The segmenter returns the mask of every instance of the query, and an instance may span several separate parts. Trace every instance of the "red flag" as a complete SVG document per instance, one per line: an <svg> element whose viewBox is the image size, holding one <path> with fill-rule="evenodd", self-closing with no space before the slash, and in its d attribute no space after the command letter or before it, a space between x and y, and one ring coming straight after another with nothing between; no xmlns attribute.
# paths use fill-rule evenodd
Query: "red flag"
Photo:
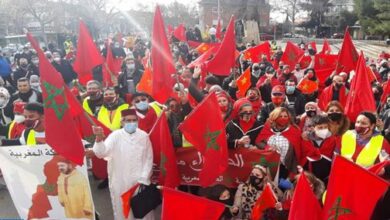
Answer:
<svg viewBox="0 0 390 220"><path fill-rule="evenodd" d="M78 78L81 84L85 85L88 81L92 79L92 72L93 68L103 63L104 60L96 46L93 39L89 33L87 28L83 21L80 21L79 36L77 46L77 51L75 61L73 65L74 70L78 73Z"/></svg>
<svg viewBox="0 0 390 220"><path fill-rule="evenodd" d="M312 60L311 56L302 56L299 61L299 62L301 69L305 69L308 68ZM296 66L292 67L295 68L295 67Z"/></svg>
<svg viewBox="0 0 390 220"><path fill-rule="evenodd" d="M296 87L304 94L311 94L318 90L318 83L309 79L305 78L303 78Z"/></svg>
<svg viewBox="0 0 390 220"><path fill-rule="evenodd" d="M327 39L324 39L322 50L320 53L321 54L330 54L331 52L331 48L329 43Z"/></svg>
<svg viewBox="0 0 390 220"><path fill-rule="evenodd" d="M137 91L141 91L146 93L148 94L152 94L152 85L153 87L152 80L152 73L150 69L151 68L145 68L144 72L140 80L140 81L137 86Z"/></svg>
<svg viewBox="0 0 390 220"><path fill-rule="evenodd" d="M237 86L240 96L241 97L245 97L245 95L247 91L251 86L251 74L250 67L248 67L244 72L237 80Z"/></svg>
<svg viewBox="0 0 390 220"><path fill-rule="evenodd" d="M316 42L314 41L312 41L308 44L311 45L312 49L313 49L317 52Z"/></svg>
<svg viewBox="0 0 390 220"><path fill-rule="evenodd" d="M152 143L154 155L153 156L154 162L159 165L160 171L159 184L168 187L174 188L179 185L181 180L179 174L177 163L176 156L169 129L165 112L163 112L155 124L150 132L149 136Z"/></svg>
<svg viewBox="0 0 390 220"><path fill-rule="evenodd" d="M361 52L358 62L355 75L352 80L346 103L345 109L345 113L349 118L354 123L359 113L363 111L369 111L376 112L376 107L375 102L373 94L366 69L365 60L363 53Z"/></svg>
<svg viewBox="0 0 390 220"><path fill-rule="evenodd" d="M266 209L270 208L274 208L277 201L272 189L268 183L256 202L252 210L251 217L252 220L258 220L262 219L263 213Z"/></svg>
<svg viewBox="0 0 390 220"><path fill-rule="evenodd" d="M172 92L173 80L170 74L174 74L176 72L169 45L168 40L166 36L164 23L159 6L157 6L155 11L153 23L152 42L151 54L152 68L153 77L152 96L157 102L163 103L167 100Z"/></svg>
<svg viewBox="0 0 390 220"><path fill-rule="evenodd" d="M207 61L211 59L215 54L218 51L219 47L220 46L215 46L210 49L209 49L204 53L197 58L197 59L193 61L189 64L186 66L189 68L193 68L197 66L199 66L203 64Z"/></svg>
<svg viewBox="0 0 390 220"><path fill-rule="evenodd" d="M167 25L167 32L168 36L171 36L173 34L174 30L175 29L171 26L173 25Z"/></svg>
<svg viewBox="0 0 390 220"><path fill-rule="evenodd" d="M316 54L315 56L314 67L315 69L319 69L334 68L336 67L337 61L338 56L336 55L320 54Z"/></svg>
<svg viewBox="0 0 390 220"><path fill-rule="evenodd" d="M383 105L386 101L387 96L390 95L390 83L389 83L390 81L389 81L385 83L384 84L383 89L383 93L381 97L381 102Z"/></svg>
<svg viewBox="0 0 390 220"><path fill-rule="evenodd" d="M388 183L356 164L340 156L336 156L332 168L329 180L328 187L323 212L323 219L332 219L345 220L349 219L358 220L365 220L369 219L378 200L388 188Z"/></svg>
<svg viewBox="0 0 390 220"><path fill-rule="evenodd" d="M254 47L252 47L244 51L243 53L246 60L251 60L253 64L259 62L262 55L266 55L267 56L267 60L270 60L271 49L270 45L268 41Z"/></svg>
<svg viewBox="0 0 390 220"><path fill-rule="evenodd" d="M164 220L218 220L222 214L225 208L224 204L190 194L165 187L163 189L163 193L162 215L161 219Z"/></svg>
<svg viewBox="0 0 390 220"><path fill-rule="evenodd" d="M305 175L301 174L298 181L297 185L294 191L294 195L293 196L289 214L289 220L299 220L303 219L320 220L322 211L321 206L317 198L314 194L312 188L311 188Z"/></svg>
<svg viewBox="0 0 390 220"><path fill-rule="evenodd" d="M173 35L176 38L180 41L187 41L186 35L186 31L184 26L183 24L179 24L177 28L174 30Z"/></svg>
<svg viewBox="0 0 390 220"><path fill-rule="evenodd" d="M321 85L325 85L324 84L326 80L332 73L335 69L333 66L333 68L319 69L321 70L315 69L316 73L316 75Z"/></svg>
<svg viewBox="0 0 390 220"><path fill-rule="evenodd" d="M215 179L226 170L228 161L227 142L226 138L225 127L222 116L215 93L211 93L189 114L182 124L179 125L179 129L190 143L194 144L196 147L204 157L204 164L199 176L200 178L200 184L203 186L207 186L215 182Z"/></svg>
<svg viewBox="0 0 390 220"><path fill-rule="evenodd" d="M378 163L369 168L368 170L376 175L378 175L381 170L388 165L390 165L390 160L385 160L385 161Z"/></svg>
<svg viewBox="0 0 390 220"><path fill-rule="evenodd" d="M222 19L218 18L218 21L216 29L216 38L220 40L222 39L222 31L221 20Z"/></svg>
<svg viewBox="0 0 390 220"><path fill-rule="evenodd" d="M286 64L290 66L290 68L294 68L296 63L298 63L298 62L304 54L304 51L302 50L297 46L289 41L288 41L284 52L282 56L280 61L283 61L285 65Z"/></svg>
<svg viewBox="0 0 390 220"><path fill-rule="evenodd" d="M131 208L130 200L133 196L135 192L138 188L140 184L138 183L135 185L126 192L121 195L122 204L123 214L126 219L128 218Z"/></svg>
<svg viewBox="0 0 390 220"><path fill-rule="evenodd" d="M71 107L67 96L74 96L72 94L65 84L60 74L49 62L33 37L27 32L27 38L30 42L32 46L37 52L40 61L39 68L41 79L41 84L44 107L45 125L45 138L48 145L49 145L59 154L79 165L83 165L84 153L84 147L81 141L81 137L73 121ZM66 135L64 135L64 131L66 131Z"/></svg>
<svg viewBox="0 0 390 220"><path fill-rule="evenodd" d="M232 16L230 20L229 24L227 28L226 33L222 41L221 45L214 58L211 60L207 62L206 67L207 71L220 76L227 76L230 74L231 70L235 65L235 55L236 47L234 29L234 16Z"/></svg>
<svg viewBox="0 0 390 220"><path fill-rule="evenodd" d="M359 56L353 43L347 27L345 31L344 40L338 55L337 69L337 73L344 72L348 73L356 68L358 57Z"/></svg>
<svg viewBox="0 0 390 220"><path fill-rule="evenodd" d="M114 79L112 78L116 78L119 74L120 70L121 72L122 59L119 58L117 59L114 58L111 47L109 46L107 49L107 54L105 63L103 67L103 85L107 87L108 86L114 86Z"/></svg>

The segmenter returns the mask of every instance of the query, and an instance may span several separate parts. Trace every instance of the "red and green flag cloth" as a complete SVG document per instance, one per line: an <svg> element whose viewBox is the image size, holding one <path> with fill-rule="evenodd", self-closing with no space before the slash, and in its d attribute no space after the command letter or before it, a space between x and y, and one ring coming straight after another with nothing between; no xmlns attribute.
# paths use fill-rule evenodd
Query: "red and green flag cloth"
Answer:
<svg viewBox="0 0 390 220"><path fill-rule="evenodd" d="M274 208L277 202L277 199L270 185L268 183L265 187L265 188L256 202L253 208L252 207L251 220L261 220L264 212L265 210L270 208Z"/></svg>

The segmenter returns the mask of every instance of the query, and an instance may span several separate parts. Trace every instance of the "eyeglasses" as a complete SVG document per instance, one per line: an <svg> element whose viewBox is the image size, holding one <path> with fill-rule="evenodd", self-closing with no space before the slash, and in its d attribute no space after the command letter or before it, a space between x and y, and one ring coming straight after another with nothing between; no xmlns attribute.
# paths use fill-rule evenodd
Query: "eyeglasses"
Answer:
<svg viewBox="0 0 390 220"><path fill-rule="evenodd" d="M133 101L136 103L138 103L142 101L144 102L148 100L145 98L141 98Z"/></svg>

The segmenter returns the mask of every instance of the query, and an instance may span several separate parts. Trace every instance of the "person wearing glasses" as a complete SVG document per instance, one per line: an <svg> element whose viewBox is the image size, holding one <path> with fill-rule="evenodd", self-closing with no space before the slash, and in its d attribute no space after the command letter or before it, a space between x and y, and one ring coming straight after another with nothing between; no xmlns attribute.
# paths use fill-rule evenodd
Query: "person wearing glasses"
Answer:
<svg viewBox="0 0 390 220"><path fill-rule="evenodd" d="M162 112L162 109L160 105L156 102L150 102L150 97L148 94L141 92L136 92L132 97L132 102L131 100L132 107L136 110L138 118L139 118L139 128L144 131L148 133L149 133L155 123Z"/></svg>
<svg viewBox="0 0 390 220"><path fill-rule="evenodd" d="M257 115L257 120L258 120L263 124L266 122L270 114L274 109L278 107L282 107L286 108L289 112L289 114L293 116L292 118L295 118L295 112L293 108L286 103L286 95L284 86L280 85L277 85L272 88L271 94L271 98L272 102L268 103L262 107L258 116Z"/></svg>
<svg viewBox="0 0 390 220"><path fill-rule="evenodd" d="M255 142L256 138L260 132L263 127L261 123L256 120L252 105L250 101L245 98L241 98L234 103L232 115L232 120L227 124L226 129L227 136L228 142L228 148L233 149L241 147L256 149Z"/></svg>
<svg viewBox="0 0 390 220"><path fill-rule="evenodd" d="M271 112L269 117L262 130L258 136L255 143L262 149L273 150L280 154L279 177L279 188L284 189L289 189L291 186L291 181L287 180L291 173L297 173L297 166L304 163L304 157L301 148L301 129L294 123L294 119L288 109L283 107L277 107Z"/></svg>

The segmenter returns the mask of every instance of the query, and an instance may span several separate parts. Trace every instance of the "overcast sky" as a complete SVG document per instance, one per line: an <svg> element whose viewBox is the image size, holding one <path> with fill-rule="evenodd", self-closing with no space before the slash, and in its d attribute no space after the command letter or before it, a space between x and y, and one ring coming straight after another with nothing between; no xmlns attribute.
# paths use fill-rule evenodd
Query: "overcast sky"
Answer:
<svg viewBox="0 0 390 220"><path fill-rule="evenodd" d="M142 5L146 5L152 11L157 4L168 4L174 2L175 0L114 0L110 0L110 3L120 9L125 11L131 9L137 9ZM281 14L282 13L271 12L271 21L283 22L285 18L285 15ZM193 6L197 6L199 1L200 0L176 0L181 3L186 4ZM272 0L270 1L271 5L279 1Z"/></svg>

